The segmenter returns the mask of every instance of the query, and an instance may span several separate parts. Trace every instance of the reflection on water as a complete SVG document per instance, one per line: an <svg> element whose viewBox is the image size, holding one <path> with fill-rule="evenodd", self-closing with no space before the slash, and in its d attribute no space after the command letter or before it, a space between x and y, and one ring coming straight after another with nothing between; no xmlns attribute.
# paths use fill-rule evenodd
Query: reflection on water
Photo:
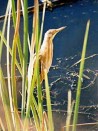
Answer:
<svg viewBox="0 0 98 131"><path fill-rule="evenodd" d="M56 123L59 123L60 121L59 128L60 128L61 125L65 126L65 122L64 119L66 120L67 104L67 93L69 89L72 91L72 100L76 99L75 98L75 96L77 84L79 68L80 55L76 55L66 58L57 58L57 64L53 66L52 67L50 71L50 78L49 76L51 91L51 95L54 113L54 117L57 117L57 119L55 119ZM97 131L97 127L95 122L97 122L98 118L97 114L98 108L98 101L97 103L98 93L97 85L98 77L98 71L96 66L96 68L90 65L95 65L96 61L97 58L98 60L98 54L96 54L86 57L86 61L84 70L82 82L82 86L81 101L79 109L79 119L78 123L85 123L85 124L81 130L81 126L83 125L78 126L79 131L83 131L87 129L89 130L96 129ZM91 123L89 122L94 122L94 125L91 125L87 126L86 123ZM59 129L58 130L59 131Z"/></svg>

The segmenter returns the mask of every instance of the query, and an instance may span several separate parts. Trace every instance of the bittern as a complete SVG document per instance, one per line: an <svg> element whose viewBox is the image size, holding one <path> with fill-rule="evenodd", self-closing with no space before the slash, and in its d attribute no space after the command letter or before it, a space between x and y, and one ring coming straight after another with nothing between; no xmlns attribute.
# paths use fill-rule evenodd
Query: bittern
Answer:
<svg viewBox="0 0 98 131"><path fill-rule="evenodd" d="M54 29L49 29L45 34L44 39L39 52L39 61L40 75L40 81L42 82L45 78L45 69L47 72L47 74L52 64L53 56L53 40L56 34L64 29L66 27L60 27L62 28ZM33 59L33 68L35 68L36 54Z"/></svg>

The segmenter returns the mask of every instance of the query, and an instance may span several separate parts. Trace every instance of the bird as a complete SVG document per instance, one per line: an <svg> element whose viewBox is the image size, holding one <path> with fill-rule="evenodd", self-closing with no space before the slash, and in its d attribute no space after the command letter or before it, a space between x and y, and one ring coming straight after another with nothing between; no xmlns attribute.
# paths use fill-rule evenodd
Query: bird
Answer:
<svg viewBox="0 0 98 131"><path fill-rule="evenodd" d="M48 74L50 68L52 64L53 58L53 40L57 33L63 30L63 28L64 30L66 26L63 26L65 27L61 27L56 29L50 29L45 33L43 41L39 51L39 70L40 80L41 84L42 82L45 78L45 70ZM34 73L34 69L36 64L35 65L36 61L36 53L33 57L33 61L31 65L32 66L33 64L33 71Z"/></svg>

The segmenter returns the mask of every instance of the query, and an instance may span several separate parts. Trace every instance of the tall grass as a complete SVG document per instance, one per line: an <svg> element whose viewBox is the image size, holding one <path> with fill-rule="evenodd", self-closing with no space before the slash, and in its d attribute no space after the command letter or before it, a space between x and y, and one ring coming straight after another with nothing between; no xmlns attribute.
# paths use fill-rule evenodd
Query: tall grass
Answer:
<svg viewBox="0 0 98 131"><path fill-rule="evenodd" d="M25 108L26 94L26 82L27 70L28 56L28 13L27 9L28 5L28 0L25 0L24 3L24 33L23 38L24 36L23 45L23 65L22 63L23 67L22 70L23 68L22 75L22 114L21 112L22 116L22 118L25 114Z"/></svg>
<svg viewBox="0 0 98 131"><path fill-rule="evenodd" d="M68 92L68 99L67 112L66 125L65 127L66 131L70 131L71 118L74 104L74 101L72 101L72 95L70 89Z"/></svg>
<svg viewBox="0 0 98 131"><path fill-rule="evenodd" d="M8 131L21 129L22 130L29 130L30 126L30 112L32 112L34 123L36 130L40 131L43 130L48 130L48 129L53 131L53 124L52 117L51 102L49 92L48 79L46 76L46 90L47 98L48 114L44 111L43 106L42 88L40 83L39 70L39 53L40 47L42 40L43 29L44 23L45 11L46 5L46 1L44 2L42 19L41 26L40 28L39 15L39 5L38 0L34 0L34 4L35 6L34 10L33 23L32 37L31 44L29 44L30 40L29 41L28 26L28 12L27 10L28 6L28 2L27 0L23 1L17 0L17 10L15 7L15 1L13 0L9 0L6 12L3 28L0 34L1 39L0 44L0 90L1 94L0 95L2 100L5 116L7 127L6 127ZM22 96L22 100L21 117L18 111L17 91L16 80L16 66L18 70L19 71L22 78L22 92L21 94ZM1 68L2 48L4 44L7 48L7 80L8 84L7 84L6 83L3 75L2 66ZM20 40L19 27L20 29L20 11L22 5L23 13L23 20L24 24L23 31L24 29L23 36L23 48L22 48ZM10 32L11 10L12 12L12 18L14 27L14 31L13 40L11 44L10 42ZM34 50L36 50L36 59L35 68L33 71L34 52L35 54ZM37 88L37 93L38 99L37 101L33 93L36 86ZM3 130L5 126L2 120L3 119L0 119ZM28 65L28 50L30 54L29 67ZM5 34L6 25L7 23L7 39L4 34ZM10 61L10 56L11 58L11 71L9 67ZM17 54L19 57L18 61L17 59ZM8 85L8 89L7 91L7 86ZM12 45L12 47L9 46Z"/></svg>
<svg viewBox="0 0 98 131"><path fill-rule="evenodd" d="M5 116L6 121L7 125L6 123L8 130L12 130L12 124L10 123L13 123L12 120L10 108L10 103L8 93L6 89L6 84L5 83L3 74L1 66L2 51L3 47L3 37L5 33L5 30L7 22L7 16L9 9L9 1L8 3L8 7L7 5L6 13L3 26L1 34L0 45L0 97L2 100L4 112L6 117ZM3 127L4 127L3 123L4 124L2 121L2 118L1 120ZM8 120L8 124L7 122Z"/></svg>
<svg viewBox="0 0 98 131"><path fill-rule="evenodd" d="M39 52L42 41L42 37L44 25L45 13L46 5L46 1L42 4L44 4L43 8L42 19L40 22L39 17L39 5L38 0L34 0L34 6L35 6L34 10L32 26L33 26L32 33L32 37L30 42L28 28L28 1L26 0L23 1L17 0L17 10L15 7L15 1L13 0L8 0L8 3L5 15L4 25L3 23L2 31L0 31L0 96L2 100L5 117L6 122L4 123L3 122L2 118L0 118L0 124L3 130L13 131L13 130L17 131L19 130L28 131L28 130L33 128L33 124L37 131L54 131L54 125L52 113L51 100L47 74L45 71L45 88L46 94L47 112L44 111L43 104L43 98L42 87L40 83L39 66ZM78 116L78 111L80 98L81 86L81 80L83 71L86 48L88 34L89 28L89 22L88 22L85 35L84 44L81 61L80 72L78 83L77 95L76 100L75 110L73 124L73 131L77 130L76 129L76 125ZM16 72L16 68L17 68L22 78L22 90L21 95L22 99L21 104L21 114L18 110L17 90L16 77L17 79ZM3 70L1 65L2 59L2 52L4 44L6 46L7 52L7 84L4 78ZM20 24L20 10L22 6L23 14L23 25L24 23L23 30L23 40L24 41L20 42L20 36L19 32ZM13 40L11 44L10 40L10 33L11 25L10 27L11 17L11 10L12 12L12 17L14 28ZM71 114L70 114L66 121L67 131L69 130L70 124ZM72 109L73 105L71 105L71 99L70 97L68 109L72 114ZM37 99L36 101L36 96L34 95L34 91L36 87L37 93ZM7 39L5 36L6 24L7 26ZM34 63L35 53L36 55L36 61L34 65ZM28 58L28 52L30 55L29 61ZM11 62L11 70L9 67L10 63ZM31 117L31 113L32 113L33 119L33 121ZM23 46L20 46L22 42ZM5 123L6 123L7 127L5 127ZM18 58L16 57L19 56ZM11 57L11 61L10 60Z"/></svg>
<svg viewBox="0 0 98 131"><path fill-rule="evenodd" d="M54 125L52 117L52 110L50 105L51 105L50 91L49 89L48 80L47 73L45 71L45 79L46 93L47 105L48 117L48 121L49 131L52 130L50 131L54 131Z"/></svg>
<svg viewBox="0 0 98 131"><path fill-rule="evenodd" d="M73 125L72 131L76 131L76 126L78 119L78 113L80 100L81 92L82 80L84 67L85 59L87 44L88 36L90 24L90 19L87 23L86 29L85 33L83 46L81 58L80 66L79 75L77 89L76 97L75 108L74 112Z"/></svg>

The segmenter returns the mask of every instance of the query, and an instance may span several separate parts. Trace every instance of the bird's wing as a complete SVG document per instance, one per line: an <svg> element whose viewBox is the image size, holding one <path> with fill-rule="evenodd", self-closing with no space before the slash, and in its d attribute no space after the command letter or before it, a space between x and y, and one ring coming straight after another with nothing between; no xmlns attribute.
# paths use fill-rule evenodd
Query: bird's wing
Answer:
<svg viewBox="0 0 98 131"><path fill-rule="evenodd" d="M39 75L40 75L40 80L42 82L44 78L44 62L43 62L43 56L39 53ZM32 68L32 76L34 75L34 70L36 68L36 54L34 55L32 62L31 62L31 66L29 68ZM33 66L31 67L31 66ZM31 74L31 73L30 74Z"/></svg>

